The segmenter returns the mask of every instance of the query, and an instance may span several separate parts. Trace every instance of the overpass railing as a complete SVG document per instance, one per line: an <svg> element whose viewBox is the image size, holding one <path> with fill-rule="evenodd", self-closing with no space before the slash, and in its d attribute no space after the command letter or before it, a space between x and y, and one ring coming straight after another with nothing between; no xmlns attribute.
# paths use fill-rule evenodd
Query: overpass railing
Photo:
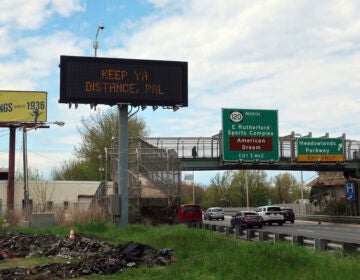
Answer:
<svg viewBox="0 0 360 280"><path fill-rule="evenodd" d="M191 158L193 148L195 147L197 153L197 157L210 158L219 158L221 154L220 151L220 141L219 134L211 137L149 137L144 140L154 146L158 148L167 149L173 149L177 153L178 157L183 158Z"/></svg>
<svg viewBox="0 0 360 280"><path fill-rule="evenodd" d="M222 156L222 144L221 133L220 133L210 137L149 137L143 140L156 147L175 150L180 158L189 158L193 157L192 152L193 148L196 148L198 158L218 158ZM279 137L279 156L281 160L285 160L291 162L296 162L297 156L297 140L300 136L300 134L293 132L290 135ZM345 133L339 138L343 138L344 142L344 152L345 160L360 159L360 141L347 139L346 138ZM329 134L326 134L320 138L329 138ZM312 137L311 132L307 135L301 137Z"/></svg>

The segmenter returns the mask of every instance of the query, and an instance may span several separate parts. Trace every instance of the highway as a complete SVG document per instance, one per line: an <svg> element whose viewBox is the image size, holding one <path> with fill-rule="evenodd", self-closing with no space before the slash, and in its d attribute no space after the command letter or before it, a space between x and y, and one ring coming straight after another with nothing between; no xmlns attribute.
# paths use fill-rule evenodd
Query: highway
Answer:
<svg viewBox="0 0 360 280"><path fill-rule="evenodd" d="M281 226L275 225L270 226L264 225L262 229L255 228L259 231L265 231L275 233L282 233L286 234L302 236L312 238L328 239L334 241L355 243L360 245L360 225L339 224L325 223L317 224L319 223L305 221L295 220L294 224L287 222ZM204 220L203 223L222 225L230 227L230 216L226 216L224 221L213 221Z"/></svg>

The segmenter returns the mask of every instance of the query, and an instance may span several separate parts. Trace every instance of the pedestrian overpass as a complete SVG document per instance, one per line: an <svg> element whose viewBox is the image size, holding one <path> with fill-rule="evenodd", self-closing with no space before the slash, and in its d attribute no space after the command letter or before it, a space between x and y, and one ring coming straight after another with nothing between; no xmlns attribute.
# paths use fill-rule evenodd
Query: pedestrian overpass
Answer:
<svg viewBox="0 0 360 280"><path fill-rule="evenodd" d="M338 138L343 138L345 160L334 162L323 162L319 161L313 162L301 162L297 160L297 141L299 134L292 132L290 135L279 137L279 161L271 161L263 162L256 160L251 162L247 161L225 162L222 158L222 144L221 133L215 135L211 137L149 137L144 140L156 148L174 150L177 154L181 162L181 170L185 171L232 170L248 169L275 170L312 171L343 171L345 177L353 177L360 178L360 141L347 139L345 134ZM196 147L197 156L193 158L192 151L193 147ZM312 137L312 132L307 135L301 137ZM321 138L329 138L328 133Z"/></svg>

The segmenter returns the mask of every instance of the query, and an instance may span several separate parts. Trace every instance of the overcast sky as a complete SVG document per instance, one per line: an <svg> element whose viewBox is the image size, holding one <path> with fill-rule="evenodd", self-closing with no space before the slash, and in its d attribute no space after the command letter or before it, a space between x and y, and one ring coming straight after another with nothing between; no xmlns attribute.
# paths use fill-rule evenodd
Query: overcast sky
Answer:
<svg viewBox="0 0 360 280"><path fill-rule="evenodd" d="M294 132L304 135L311 131L316 138L329 132L330 137L338 137L345 133L348 139L360 140L360 93L360 0L299 0L295 1L277 0L176 0L116 0L89 1L73 0L0 0L0 90L48 91L48 122L63 121L67 124L63 128L52 125L50 129L39 129L28 133L28 156L29 166L37 169L47 177L52 167L71 157L75 146L79 143L78 127L82 118L86 118L95 112L86 105L79 105L78 109L69 109L66 104L59 104L59 69L60 55L94 56L93 41L99 24L104 23L105 29L99 32L98 57L187 61L189 70L189 106L175 112L159 109L154 112L151 108L138 113L150 127L150 137L212 136L221 130L221 108L273 109L278 111L280 137ZM0 128L0 167L8 167L9 129ZM16 168L22 168L22 133L17 131ZM194 179L206 184L208 180L204 173L197 172Z"/></svg>

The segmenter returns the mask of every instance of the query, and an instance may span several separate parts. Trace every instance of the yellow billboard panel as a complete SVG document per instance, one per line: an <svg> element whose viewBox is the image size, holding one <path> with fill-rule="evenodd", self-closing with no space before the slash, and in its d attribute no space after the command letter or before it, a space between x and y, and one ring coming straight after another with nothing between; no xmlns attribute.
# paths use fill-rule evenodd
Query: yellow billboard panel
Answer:
<svg viewBox="0 0 360 280"><path fill-rule="evenodd" d="M340 154L334 154L324 155L314 154L312 155L310 154L298 155L297 157L297 161L300 162L314 162L318 161L325 162L331 162L344 161L345 159L344 155Z"/></svg>
<svg viewBox="0 0 360 280"><path fill-rule="evenodd" d="M47 122L47 92L25 91L0 91L0 123L3 122Z"/></svg>

